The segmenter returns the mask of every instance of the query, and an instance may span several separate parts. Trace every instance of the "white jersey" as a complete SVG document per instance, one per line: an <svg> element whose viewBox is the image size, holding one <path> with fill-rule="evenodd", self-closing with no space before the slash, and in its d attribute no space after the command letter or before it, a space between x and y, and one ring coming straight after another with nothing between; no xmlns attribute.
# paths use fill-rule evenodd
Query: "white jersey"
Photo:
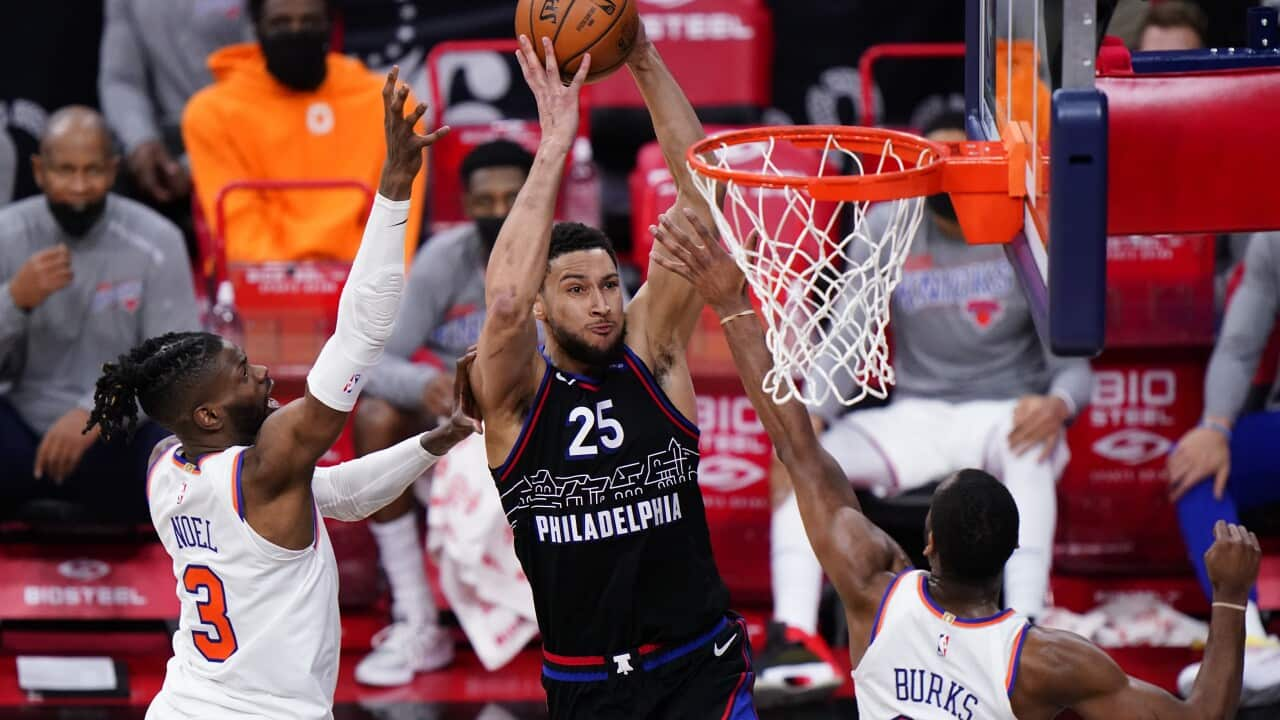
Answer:
<svg viewBox="0 0 1280 720"><path fill-rule="evenodd" d="M1014 720L1010 698L1016 679L1019 659L1028 624L1026 619L1009 610L989 618L975 619L958 618L940 609L928 594L926 571L911 571L900 574L886 591L877 613L866 653L853 673L859 718L867 720Z"/></svg>
<svg viewBox="0 0 1280 720"><path fill-rule="evenodd" d="M148 497L153 523L172 560L181 612L163 687L147 712L147 720L226 718L331 719L340 652L337 567L332 547L318 511L313 514L315 540L303 550L284 549L261 538L244 519L240 473L245 447L235 447L189 462L176 445L163 453L148 473Z"/></svg>

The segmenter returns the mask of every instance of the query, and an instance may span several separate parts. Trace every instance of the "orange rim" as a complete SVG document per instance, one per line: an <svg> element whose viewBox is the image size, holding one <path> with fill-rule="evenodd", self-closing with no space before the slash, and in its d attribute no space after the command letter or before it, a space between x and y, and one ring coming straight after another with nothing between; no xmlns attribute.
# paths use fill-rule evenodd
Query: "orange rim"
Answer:
<svg viewBox="0 0 1280 720"><path fill-rule="evenodd" d="M933 194L941 191L944 162L951 153L947 146L909 133L885 129L853 126L782 126L730 131L703 139L689 148L686 159L694 171L703 176L744 186L778 188L784 187L805 188L813 198L821 200L855 200L878 201ZM914 167L891 169L883 165L878 171L849 176L780 176L751 171L728 169L710 165L701 157L725 146L737 146L782 139L797 147L823 150L833 141L841 150L861 154L882 155L887 143L891 143L895 154L906 166L915 163Z"/></svg>
<svg viewBox="0 0 1280 720"><path fill-rule="evenodd" d="M1028 155L1030 131L1022 122L1010 126L1001 141L938 143L914 134L887 129L855 126L795 126L763 127L732 131L702 139L688 149L686 159L695 174L718 181L748 187L799 189L818 201L882 202L927 196L943 192L950 194L967 241L976 244L1009 242L1021 228L1023 221L1023 200L1027 195L1025 167ZM915 161L916 166L900 169L886 168L884 162L867 174L828 176L787 176L715 167L702 158L720 148L780 140L801 148L822 150L836 144L840 150L883 157L886 143L891 143L895 155L905 164ZM1045 192L1048 172L1038 173L1039 192ZM1040 161L1047 165L1047 159L1043 154Z"/></svg>

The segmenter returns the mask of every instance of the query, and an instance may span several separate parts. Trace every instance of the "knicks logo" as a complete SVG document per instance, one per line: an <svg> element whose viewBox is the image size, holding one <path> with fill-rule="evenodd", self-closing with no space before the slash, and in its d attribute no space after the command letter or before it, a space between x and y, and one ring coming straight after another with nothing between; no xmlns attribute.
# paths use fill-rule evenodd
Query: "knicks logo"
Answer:
<svg viewBox="0 0 1280 720"><path fill-rule="evenodd" d="M1002 317L1005 308L1003 301L996 299L985 298L967 300L964 306L966 314L975 327L981 330L987 330Z"/></svg>

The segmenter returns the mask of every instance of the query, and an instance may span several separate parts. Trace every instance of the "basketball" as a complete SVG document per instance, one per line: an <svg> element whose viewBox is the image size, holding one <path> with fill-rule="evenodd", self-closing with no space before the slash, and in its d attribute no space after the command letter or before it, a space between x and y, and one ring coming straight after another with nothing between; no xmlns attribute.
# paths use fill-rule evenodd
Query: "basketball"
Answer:
<svg viewBox="0 0 1280 720"><path fill-rule="evenodd" d="M542 54L541 37L552 39L556 59L564 82L569 83L579 68L583 54L591 53L591 63L586 82L591 83L604 79L622 67L636 40L639 23L635 0L519 0L515 17L515 36L527 35L541 58Z"/></svg>

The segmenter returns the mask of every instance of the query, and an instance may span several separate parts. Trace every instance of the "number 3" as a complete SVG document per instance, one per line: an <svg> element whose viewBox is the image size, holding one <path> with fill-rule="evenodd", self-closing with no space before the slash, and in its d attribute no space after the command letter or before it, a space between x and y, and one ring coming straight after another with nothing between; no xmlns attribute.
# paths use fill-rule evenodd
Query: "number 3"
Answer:
<svg viewBox="0 0 1280 720"><path fill-rule="evenodd" d="M197 650L210 662L223 662L236 652L238 645L234 632L227 614L227 606L223 582L209 567L201 565L188 565L184 571L182 577L183 585L187 592L197 596L196 605L199 618L202 622L213 627L214 633L202 630L192 630L193 641ZM204 588L207 599L199 600L200 588Z"/></svg>
<svg viewBox="0 0 1280 720"><path fill-rule="evenodd" d="M585 445L586 440L593 427L599 427L598 441L607 451L616 450L623 444L624 432L621 424L617 419L605 417L605 412L612 408L612 400L603 400L597 403L594 414L590 408L583 406L576 407L569 413L567 425L581 424L574 439L570 444L568 451L569 458L595 457L599 451L596 445Z"/></svg>

